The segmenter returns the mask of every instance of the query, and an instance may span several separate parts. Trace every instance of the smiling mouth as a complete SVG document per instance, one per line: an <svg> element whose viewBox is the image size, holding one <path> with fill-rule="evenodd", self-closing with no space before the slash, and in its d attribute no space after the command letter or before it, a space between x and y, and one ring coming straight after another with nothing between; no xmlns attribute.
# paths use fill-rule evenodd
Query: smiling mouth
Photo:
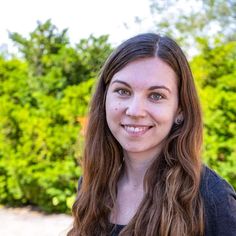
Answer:
<svg viewBox="0 0 236 236"><path fill-rule="evenodd" d="M122 125L122 126L125 130L128 133L132 135L141 135L145 133L154 126L150 126L134 125Z"/></svg>

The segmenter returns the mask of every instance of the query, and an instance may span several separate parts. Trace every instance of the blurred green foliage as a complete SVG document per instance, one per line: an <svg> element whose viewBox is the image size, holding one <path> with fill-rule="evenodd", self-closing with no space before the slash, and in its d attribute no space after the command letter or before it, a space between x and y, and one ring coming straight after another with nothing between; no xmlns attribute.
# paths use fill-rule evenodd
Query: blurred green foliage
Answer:
<svg viewBox="0 0 236 236"><path fill-rule="evenodd" d="M81 125L78 118L86 115L91 92L101 64L112 50L107 36L95 37L91 36L87 39L83 39L72 48L66 35L66 29L61 32L48 20L44 23L38 22L37 28L26 38L17 33L11 33L10 37L18 48L21 56L7 58L0 56L0 203L16 206L29 204L34 205L47 212L69 212L75 196L78 178L82 173L77 161L81 154L78 147L82 139L80 135Z"/></svg>
<svg viewBox="0 0 236 236"><path fill-rule="evenodd" d="M10 37L15 43L21 56L10 57L0 56L0 204L6 204L14 206L20 206L29 204L34 205L47 212L69 212L75 197L78 177L82 174L78 161L81 154L80 147L83 141L83 127L93 87L99 70L112 48L108 41L108 36L95 37L91 36L87 39L82 39L76 46L71 46L66 34L67 30L60 31L49 20L44 23L39 22L35 30L26 38L17 33L11 33ZM205 143L203 153L204 161L225 178L236 188L236 122L236 78L236 43L216 41L214 47L206 39L198 38L201 53L192 59L191 64L197 84L204 113L204 139Z"/></svg>
<svg viewBox="0 0 236 236"><path fill-rule="evenodd" d="M203 157L205 162L223 177L229 181L234 187L236 190L236 104L236 42L221 43L220 41L216 41L214 47L209 47L209 43L206 39L202 39L200 43L201 47L201 54L192 59L192 67L198 87L204 115L204 144Z"/></svg>

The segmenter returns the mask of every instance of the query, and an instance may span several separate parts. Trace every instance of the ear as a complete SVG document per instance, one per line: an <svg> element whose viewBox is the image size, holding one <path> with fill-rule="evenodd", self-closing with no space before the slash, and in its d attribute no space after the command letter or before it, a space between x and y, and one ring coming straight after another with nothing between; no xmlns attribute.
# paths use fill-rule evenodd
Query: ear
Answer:
<svg viewBox="0 0 236 236"><path fill-rule="evenodd" d="M176 112L178 113L177 114L175 118L175 122L173 122L177 125L180 125L183 121L184 120L183 113L181 110Z"/></svg>

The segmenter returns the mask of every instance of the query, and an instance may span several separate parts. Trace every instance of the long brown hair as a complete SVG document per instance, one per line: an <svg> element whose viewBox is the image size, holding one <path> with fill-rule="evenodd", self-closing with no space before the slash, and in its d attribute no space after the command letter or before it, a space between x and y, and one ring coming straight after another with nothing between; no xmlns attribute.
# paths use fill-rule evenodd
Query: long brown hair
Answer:
<svg viewBox="0 0 236 236"><path fill-rule="evenodd" d="M199 191L201 172L201 161L200 157L202 141L202 119L199 101L189 65L184 54L178 45L170 38L151 33L138 35L129 39L123 43L112 53L103 66L91 104L90 109L83 160L83 182L72 210L74 218L73 228L69 231L68 236L75 236L108 235L113 226L109 222L109 216L115 204L117 191L117 182L121 172L123 155L121 146L113 136L107 126L105 106L106 94L110 81L115 74L129 63L140 58L158 57L168 64L176 73L178 81L179 103L184 119L182 123L178 125L174 124L167 138L162 152L154 161L147 171L144 180L145 195L135 215L127 226L121 231L120 235L151 236L157 235L162 236L199 236L204 234L204 222L203 205Z"/></svg>

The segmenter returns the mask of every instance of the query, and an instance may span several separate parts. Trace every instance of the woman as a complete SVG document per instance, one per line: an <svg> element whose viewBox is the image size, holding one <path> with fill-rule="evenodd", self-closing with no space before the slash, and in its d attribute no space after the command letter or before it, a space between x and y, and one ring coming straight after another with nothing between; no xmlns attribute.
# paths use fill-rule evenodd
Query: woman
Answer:
<svg viewBox="0 0 236 236"><path fill-rule="evenodd" d="M189 65L181 49L172 39L149 33L136 36L124 42L113 52L104 65L92 100L86 137L83 165L83 179L80 184L77 199L73 206L74 224L68 235L96 235L179 236L199 236L236 235L236 196L234 190L223 180L208 168L202 165L201 158L202 134L202 120L199 101Z"/></svg>

